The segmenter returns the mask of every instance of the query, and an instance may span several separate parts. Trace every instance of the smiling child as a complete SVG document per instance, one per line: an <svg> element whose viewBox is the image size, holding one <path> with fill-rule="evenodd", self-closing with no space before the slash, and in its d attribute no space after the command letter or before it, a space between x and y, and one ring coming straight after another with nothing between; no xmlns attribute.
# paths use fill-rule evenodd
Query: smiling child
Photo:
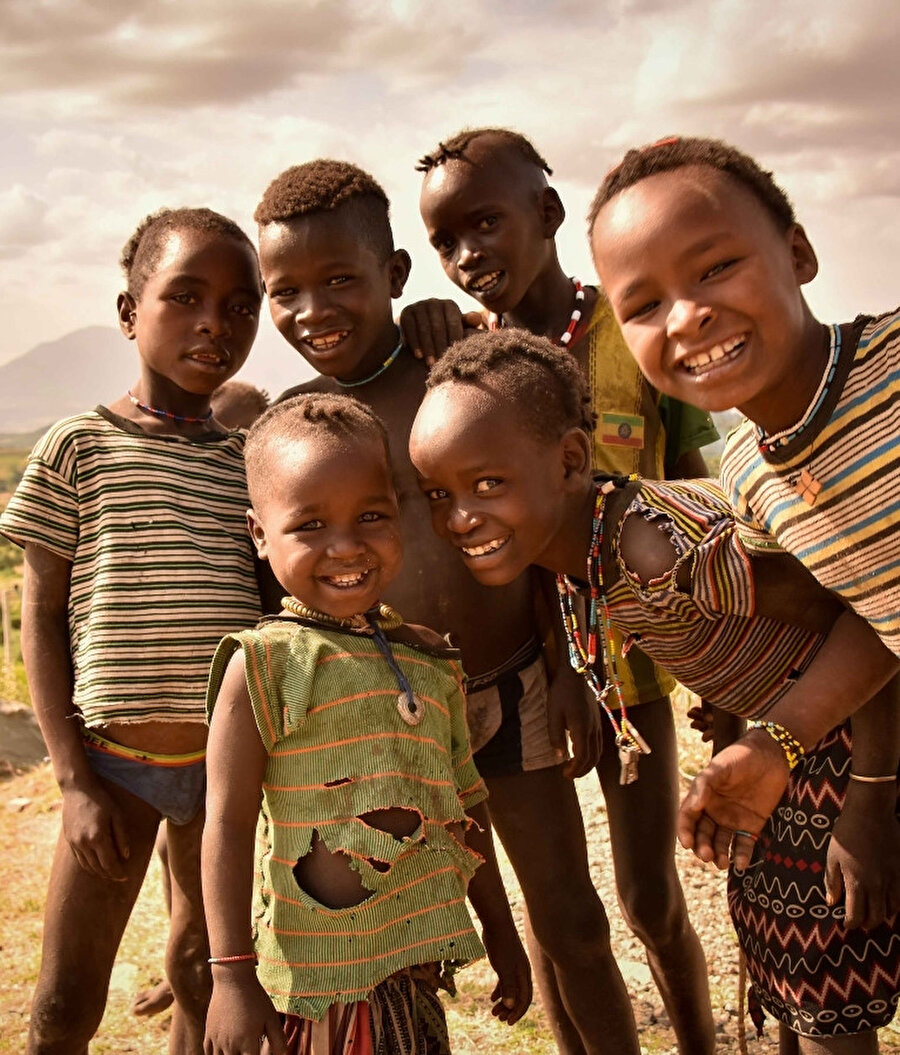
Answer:
<svg viewBox="0 0 900 1055"><path fill-rule="evenodd" d="M450 1050L437 984L447 987L455 969L483 953L464 904L467 891L483 925L483 940L499 977L493 1014L513 1024L531 1002L530 975L494 860L481 780L474 767L466 729L458 654L430 629L408 625L380 599L401 566L402 543L386 433L373 413L350 397L315 394L280 402L255 423L247 441L247 468L252 507L248 515L254 542L286 593L282 611L253 630L225 638L215 658L210 682L209 817L203 843L203 882L213 955L214 990L207 1023L208 1051L225 1055L262 1050L280 1055L387 1052L407 1055Z"/></svg>

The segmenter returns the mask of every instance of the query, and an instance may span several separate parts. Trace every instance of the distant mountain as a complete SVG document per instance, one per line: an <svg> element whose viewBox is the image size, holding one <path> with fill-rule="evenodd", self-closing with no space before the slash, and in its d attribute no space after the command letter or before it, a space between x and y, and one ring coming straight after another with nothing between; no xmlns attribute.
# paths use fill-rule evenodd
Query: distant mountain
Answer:
<svg viewBox="0 0 900 1055"><path fill-rule="evenodd" d="M138 377L138 363L134 344L128 341L113 327L91 326L67 334L54 341L43 343L17 358L0 365L0 434L24 433L42 429L59 419L114 400L122 396ZM313 376L311 368L277 333L268 318L264 315L254 348L239 377L266 389L273 398L285 389Z"/></svg>

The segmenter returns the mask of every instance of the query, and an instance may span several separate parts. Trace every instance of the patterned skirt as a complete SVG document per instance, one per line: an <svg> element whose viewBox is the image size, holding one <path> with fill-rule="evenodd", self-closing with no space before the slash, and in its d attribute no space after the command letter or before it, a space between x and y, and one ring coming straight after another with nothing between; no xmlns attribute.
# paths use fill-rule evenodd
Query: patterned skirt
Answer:
<svg viewBox="0 0 900 1055"><path fill-rule="evenodd" d="M900 998L900 917L895 916L871 931L844 928L844 901L829 907L825 892L826 855L833 827L843 805L850 769L850 722L828 734L792 773L788 788L762 833L751 863L745 871L731 870L728 883L729 908L746 961L751 986L750 1005L757 1004L800 1035L825 1037L872 1031L891 1021Z"/></svg>
<svg viewBox="0 0 900 1055"><path fill-rule="evenodd" d="M349 1004L333 1004L321 1022L313 1022L295 1015L281 1015L288 1055L451 1055L445 1015L437 990L442 986L439 964L427 964L398 971L375 987L368 1000ZM263 1046L263 1055L269 1055L268 1044Z"/></svg>

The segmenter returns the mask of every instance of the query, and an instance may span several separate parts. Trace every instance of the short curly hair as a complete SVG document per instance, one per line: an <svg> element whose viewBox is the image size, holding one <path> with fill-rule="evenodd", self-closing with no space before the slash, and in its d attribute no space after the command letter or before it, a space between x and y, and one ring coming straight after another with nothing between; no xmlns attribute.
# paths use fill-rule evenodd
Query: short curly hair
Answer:
<svg viewBox="0 0 900 1055"><path fill-rule="evenodd" d="M430 391L449 381L482 385L512 405L528 432L544 440L555 441L570 428L579 428L589 433L593 432L594 420L588 383L572 354L556 346L548 339L517 328L505 328L491 332L479 331L453 344L432 369L425 386Z"/></svg>
<svg viewBox="0 0 900 1055"><path fill-rule="evenodd" d="M384 448L386 462L390 471L391 461L387 431L381 420L368 406L347 395L315 392L290 397L271 406L254 422L248 433L244 450L248 488L252 504L256 506L266 489L272 466L281 448L311 434L325 434L344 439L352 444L365 437L379 442Z"/></svg>
<svg viewBox="0 0 900 1055"><path fill-rule="evenodd" d="M286 169L269 184L254 213L254 218L260 226L292 220L313 214L333 211L343 207L353 208L358 231L383 260L395 250L390 221L390 202L381 185L368 173L351 163L332 159L318 159Z"/></svg>
<svg viewBox="0 0 900 1055"><path fill-rule="evenodd" d="M232 220L210 209L182 207L177 209L163 208L145 217L123 247L120 258L120 265L126 278L128 292L136 299L140 297L147 280L156 270L164 248L170 234L176 231L191 230L217 233L247 247L256 258L256 250L246 233Z"/></svg>
<svg viewBox="0 0 900 1055"><path fill-rule="evenodd" d="M514 130L501 127L481 127L472 129L464 129L446 140L441 141L432 152L423 156L415 166L416 170L427 174L434 168L445 164L449 161L465 158L467 149L475 142L485 139L493 140L498 147L509 148L518 153L528 162L536 166L548 175L552 175L552 171L547 162L526 136Z"/></svg>
<svg viewBox="0 0 900 1055"><path fill-rule="evenodd" d="M772 173L763 169L753 158L723 141L708 138L672 136L641 148L629 150L621 161L606 174L593 200L588 213L588 232L592 232L599 212L611 199L629 187L654 174L671 171L687 166L704 166L714 168L734 178L753 194L769 213L780 229L786 231L796 222L795 211L788 197L775 181Z"/></svg>

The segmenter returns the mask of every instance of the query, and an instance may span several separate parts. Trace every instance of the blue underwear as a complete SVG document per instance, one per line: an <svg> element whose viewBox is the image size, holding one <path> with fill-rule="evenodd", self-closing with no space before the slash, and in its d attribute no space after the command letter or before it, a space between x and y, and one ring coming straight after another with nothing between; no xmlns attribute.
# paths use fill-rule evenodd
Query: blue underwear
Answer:
<svg viewBox="0 0 900 1055"><path fill-rule="evenodd" d="M88 761L94 773L135 795L176 825L186 825L196 817L204 802L206 786L205 750L183 755L162 755L145 752L109 741L90 730L82 730Z"/></svg>

